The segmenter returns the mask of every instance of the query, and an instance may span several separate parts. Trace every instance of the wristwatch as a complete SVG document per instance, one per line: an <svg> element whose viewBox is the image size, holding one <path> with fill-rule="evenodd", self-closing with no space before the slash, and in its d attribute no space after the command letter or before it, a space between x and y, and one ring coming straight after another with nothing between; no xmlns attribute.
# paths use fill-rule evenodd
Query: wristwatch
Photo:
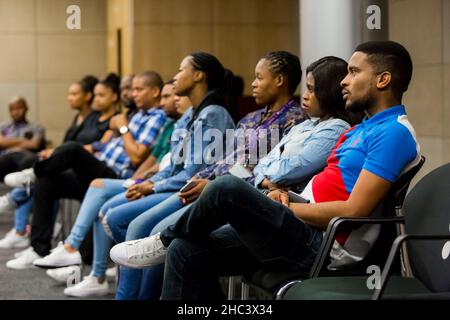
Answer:
<svg viewBox="0 0 450 320"><path fill-rule="evenodd" d="M123 135L127 133L128 131L129 133L129 128L127 126L123 126L119 128L119 131L121 135Z"/></svg>

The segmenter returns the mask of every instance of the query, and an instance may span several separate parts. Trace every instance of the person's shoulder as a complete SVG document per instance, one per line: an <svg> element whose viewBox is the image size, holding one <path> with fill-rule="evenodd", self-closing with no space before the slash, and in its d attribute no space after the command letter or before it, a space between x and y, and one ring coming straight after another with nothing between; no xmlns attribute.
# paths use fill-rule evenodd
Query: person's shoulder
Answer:
<svg viewBox="0 0 450 320"><path fill-rule="evenodd" d="M210 120L220 119L224 120L230 118L231 120L231 117L227 109L223 106L216 104L211 104L202 109L198 115L198 119L212 119Z"/></svg>
<svg viewBox="0 0 450 320"><path fill-rule="evenodd" d="M324 124L327 128L335 128L347 130L351 128L351 125L346 121L339 118L333 118L326 120Z"/></svg>
<svg viewBox="0 0 450 320"><path fill-rule="evenodd" d="M92 122L98 122L101 116L101 113L97 111L92 111L86 118L84 121L87 123ZM74 121L76 121L77 117L78 116L75 116ZM109 122L109 119L108 120Z"/></svg>
<svg viewBox="0 0 450 320"><path fill-rule="evenodd" d="M374 128L372 136L377 137L384 137L388 139L392 139L396 137L403 139L409 137L416 139L416 134L414 129L412 125L409 121L407 115L400 115L397 117L395 117L388 120L379 124L379 125Z"/></svg>
<svg viewBox="0 0 450 320"><path fill-rule="evenodd" d="M162 108L155 108L149 113L160 118L162 118L166 119L167 117L166 113L165 112Z"/></svg>
<svg viewBox="0 0 450 320"><path fill-rule="evenodd" d="M209 104L202 109L199 114L203 114L219 112L225 112L226 110L227 109L223 106L218 104Z"/></svg>
<svg viewBox="0 0 450 320"><path fill-rule="evenodd" d="M45 129L43 125L37 122L28 122L27 127L33 130L43 130Z"/></svg>

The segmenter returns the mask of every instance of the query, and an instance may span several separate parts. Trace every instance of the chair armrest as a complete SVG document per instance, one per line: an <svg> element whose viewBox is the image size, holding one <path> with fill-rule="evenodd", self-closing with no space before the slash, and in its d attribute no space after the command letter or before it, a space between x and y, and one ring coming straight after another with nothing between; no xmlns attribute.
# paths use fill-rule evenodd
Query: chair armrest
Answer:
<svg viewBox="0 0 450 320"><path fill-rule="evenodd" d="M371 217L349 218L345 217L335 217L329 223L321 246L318 254L311 269L310 274L310 278L318 277L322 269L324 264L330 253L333 244L335 240L338 229L342 224L346 223L350 223L358 225L373 224L379 224L383 225L396 223L404 224L404 218L402 217L377 218Z"/></svg>
<svg viewBox="0 0 450 320"><path fill-rule="evenodd" d="M392 268L394 260L400 249L403 243L410 240L424 240L428 241L443 240L450 240L450 235L411 235L405 234L407 235L401 235L396 238L393 243L388 257L387 259L381 275L380 285L380 289L375 289L374 293L371 300L379 300L383 294L385 290L388 279L389 280L391 268Z"/></svg>

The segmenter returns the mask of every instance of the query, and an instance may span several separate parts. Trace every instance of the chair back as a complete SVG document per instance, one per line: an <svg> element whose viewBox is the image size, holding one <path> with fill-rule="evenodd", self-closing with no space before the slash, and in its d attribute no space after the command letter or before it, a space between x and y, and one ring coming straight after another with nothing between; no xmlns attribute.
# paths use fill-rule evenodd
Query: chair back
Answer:
<svg viewBox="0 0 450 320"><path fill-rule="evenodd" d="M403 210L405 218L405 234L433 235L449 235L450 231L450 163L449 163L434 170L421 179L408 195L405 200ZM446 292L450 291L450 241L441 240L429 241L410 240L407 244L409 260L411 267L414 276L420 280L433 292Z"/></svg>

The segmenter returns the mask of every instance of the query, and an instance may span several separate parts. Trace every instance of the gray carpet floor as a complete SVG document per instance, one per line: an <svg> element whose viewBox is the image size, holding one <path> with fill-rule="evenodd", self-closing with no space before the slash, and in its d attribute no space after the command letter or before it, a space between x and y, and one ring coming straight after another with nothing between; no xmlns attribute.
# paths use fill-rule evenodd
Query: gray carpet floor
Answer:
<svg viewBox="0 0 450 320"><path fill-rule="evenodd" d="M44 269L36 268L24 270L13 270L6 268L6 262L13 258L14 253L20 250L10 250L0 249L0 300L67 300L78 299L68 297L63 294L65 285L59 284L54 280L47 276ZM0 238L3 238L6 232L11 229L13 219L12 214L4 214L0 213ZM115 284L113 280L109 278L109 282L111 294L105 297L95 298L93 299L113 299ZM83 274L89 274L89 267L83 269Z"/></svg>

